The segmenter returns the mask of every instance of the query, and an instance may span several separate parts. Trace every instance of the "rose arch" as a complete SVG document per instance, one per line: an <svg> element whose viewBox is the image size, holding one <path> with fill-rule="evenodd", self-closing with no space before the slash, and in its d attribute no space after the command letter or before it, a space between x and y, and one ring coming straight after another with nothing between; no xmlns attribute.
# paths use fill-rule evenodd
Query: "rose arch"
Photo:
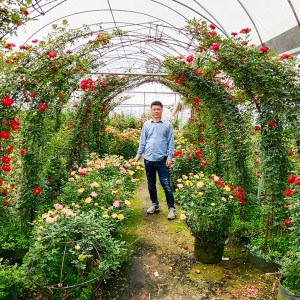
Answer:
<svg viewBox="0 0 300 300"><path fill-rule="evenodd" d="M30 231L41 208L48 208L48 199L54 200L60 195L62 182L67 182L71 169L81 169L91 152L100 155L105 152L108 143L105 123L111 110L122 102L116 99L124 91L141 86L146 83L157 82L181 94L192 111L188 136L192 145L186 153L175 151L175 161L185 155L186 160L193 160L193 170L221 176L226 183L238 186L238 219L245 227L256 209L260 210L262 223L255 236L264 241L264 252L278 241L277 236L288 236L285 230L282 234L282 221L287 213L284 204L286 184L294 170L290 159L295 154L290 148L299 150L298 117L300 99L298 61L290 54L276 55L266 46L255 23L250 18L261 46L248 45L251 30L247 27L230 35L218 19L197 1L193 1L207 13L205 20L190 19L185 27L174 26L170 21L149 13L126 9L112 9L108 0L109 9L89 10L57 18L55 22L63 21L61 26L50 22L31 34L31 44L20 45L20 50L15 50L15 45L3 39L1 51L1 95L2 99L0 145L7 155L2 155L1 179L4 183L12 167L10 154L15 148L22 164L22 180L16 193L17 208L22 216L22 226ZM111 14L112 20L71 29L65 17L71 18L77 15L94 13ZM52 31L45 40L38 40L35 35L52 24ZM172 1L192 13L196 10L179 1ZM136 23L128 20L134 14L147 21ZM167 6L177 17L186 18L178 9ZM125 12L126 20L118 21L114 16ZM183 174L190 173L186 162ZM13 139L18 133L21 139ZM84 189L80 188L78 193L83 193ZM253 175L253 163L256 168Z"/></svg>

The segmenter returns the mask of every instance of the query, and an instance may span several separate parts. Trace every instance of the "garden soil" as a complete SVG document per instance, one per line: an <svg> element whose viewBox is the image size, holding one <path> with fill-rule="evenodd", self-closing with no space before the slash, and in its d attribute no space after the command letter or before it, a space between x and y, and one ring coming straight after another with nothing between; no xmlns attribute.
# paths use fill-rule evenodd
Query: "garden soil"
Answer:
<svg viewBox="0 0 300 300"><path fill-rule="evenodd" d="M248 262L248 253L244 245L234 239L230 238L225 248L224 257L229 260L223 260L216 264L203 264L196 261L193 255L193 247L194 239L186 225L179 217L180 209L177 205L177 218L173 220L167 220L168 211L164 194L159 183L158 188L160 204L160 211L152 215L147 215L146 211L151 203L148 192L146 179L142 178L141 183L132 202L133 217L126 221L122 234L129 245L128 260L109 280L102 282L101 287L95 293L94 299L117 300L148 300L152 299L177 300L194 300L207 299L211 300L224 299L276 299L279 275L273 274L266 274L253 268Z"/></svg>

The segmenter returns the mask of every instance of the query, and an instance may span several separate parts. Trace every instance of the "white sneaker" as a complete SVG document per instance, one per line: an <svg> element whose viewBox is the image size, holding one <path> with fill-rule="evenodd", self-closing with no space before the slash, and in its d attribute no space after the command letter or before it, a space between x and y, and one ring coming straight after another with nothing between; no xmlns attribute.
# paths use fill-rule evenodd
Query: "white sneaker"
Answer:
<svg viewBox="0 0 300 300"><path fill-rule="evenodd" d="M158 205L153 203L150 207L149 209L148 207L147 213L149 214L153 214L154 212L159 210L159 206Z"/></svg>
<svg viewBox="0 0 300 300"><path fill-rule="evenodd" d="M176 215L176 211L175 208L170 208L169 211L169 213L167 217L169 220L175 219Z"/></svg>

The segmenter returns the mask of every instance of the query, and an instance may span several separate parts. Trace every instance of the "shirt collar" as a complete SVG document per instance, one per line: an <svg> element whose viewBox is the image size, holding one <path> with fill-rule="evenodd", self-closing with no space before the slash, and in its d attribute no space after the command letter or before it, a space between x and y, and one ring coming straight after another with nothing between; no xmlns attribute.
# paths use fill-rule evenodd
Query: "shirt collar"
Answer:
<svg viewBox="0 0 300 300"><path fill-rule="evenodd" d="M163 123L166 121L162 118L157 122L154 121L152 117L151 119L151 124L152 122L157 123L161 122Z"/></svg>

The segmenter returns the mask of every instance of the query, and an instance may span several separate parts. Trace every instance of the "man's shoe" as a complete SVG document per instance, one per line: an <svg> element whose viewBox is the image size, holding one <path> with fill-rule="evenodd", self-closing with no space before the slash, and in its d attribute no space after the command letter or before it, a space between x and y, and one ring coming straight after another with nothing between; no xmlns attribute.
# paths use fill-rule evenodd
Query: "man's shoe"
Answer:
<svg viewBox="0 0 300 300"><path fill-rule="evenodd" d="M176 215L176 211L175 208L170 208L169 211L169 213L167 217L170 221L171 220L175 219Z"/></svg>
<svg viewBox="0 0 300 300"><path fill-rule="evenodd" d="M147 211L148 214L153 214L154 212L159 210L159 206L158 205L153 203Z"/></svg>

